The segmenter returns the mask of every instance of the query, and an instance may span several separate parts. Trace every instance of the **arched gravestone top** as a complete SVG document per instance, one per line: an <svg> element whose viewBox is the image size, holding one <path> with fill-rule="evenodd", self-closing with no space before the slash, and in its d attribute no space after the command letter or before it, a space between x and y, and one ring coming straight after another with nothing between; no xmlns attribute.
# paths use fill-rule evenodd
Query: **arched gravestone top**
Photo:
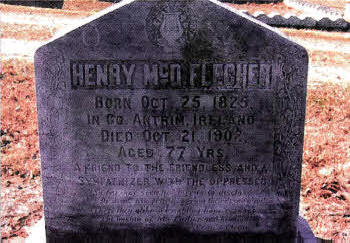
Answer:
<svg viewBox="0 0 350 243"><path fill-rule="evenodd" d="M308 56L304 48L290 41L269 27L238 12L216 1L136 1L122 2L89 19L87 23L64 34L38 49L35 55L35 69L45 216L48 237L53 239L90 237L98 242L106 238L132 239L141 232L145 239L159 239L158 232L171 238L199 235L207 235L238 234L256 234L290 236L295 234L299 203Z"/></svg>

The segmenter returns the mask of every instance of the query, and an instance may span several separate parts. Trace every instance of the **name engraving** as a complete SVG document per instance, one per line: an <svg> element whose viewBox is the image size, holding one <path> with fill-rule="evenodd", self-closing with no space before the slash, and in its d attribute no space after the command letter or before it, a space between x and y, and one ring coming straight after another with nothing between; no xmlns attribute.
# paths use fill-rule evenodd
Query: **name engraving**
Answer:
<svg viewBox="0 0 350 243"><path fill-rule="evenodd" d="M269 90L273 88L273 63L257 62L207 63L185 63L180 61L147 63L144 61L119 61L115 60L97 61L78 60L70 62L71 86L72 89L132 89L136 88L155 89L161 89L208 88L237 89L265 89ZM135 87L135 80L142 79L142 87ZM139 78L137 74L143 75Z"/></svg>

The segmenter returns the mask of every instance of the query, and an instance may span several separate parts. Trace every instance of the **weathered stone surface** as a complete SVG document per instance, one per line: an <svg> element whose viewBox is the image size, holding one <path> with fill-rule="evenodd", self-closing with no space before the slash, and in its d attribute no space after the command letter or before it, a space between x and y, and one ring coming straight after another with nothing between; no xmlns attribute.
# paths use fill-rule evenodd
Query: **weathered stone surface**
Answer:
<svg viewBox="0 0 350 243"><path fill-rule="evenodd" d="M325 17L318 21L317 22L316 27L319 29L325 30L340 31L347 31L349 28L349 23L347 22L343 19L338 19L335 21L330 20L329 18Z"/></svg>
<svg viewBox="0 0 350 243"><path fill-rule="evenodd" d="M270 25L279 26L277 27L284 26L286 25L286 19L283 17L279 15L275 15L275 16L271 18L269 22L272 24Z"/></svg>
<svg viewBox="0 0 350 243"><path fill-rule="evenodd" d="M302 22L298 17L294 16L288 16L288 19L285 15L285 20L286 26L288 26L290 28L298 28L302 27Z"/></svg>
<svg viewBox="0 0 350 243"><path fill-rule="evenodd" d="M317 21L314 19L310 17L303 16L302 19L302 27L305 28L315 28Z"/></svg>
<svg viewBox="0 0 350 243"><path fill-rule="evenodd" d="M165 237L168 242L190 241L205 242L219 240L232 242L232 237L261 237L283 239L296 235L302 156L308 55L305 49L283 37L269 28L215 1L147 1L123 2L108 9L105 14L41 47L35 54L35 69L46 230L49 239L77 242L83 237L100 242L111 239L116 242L137 240L141 242L160 242Z"/></svg>

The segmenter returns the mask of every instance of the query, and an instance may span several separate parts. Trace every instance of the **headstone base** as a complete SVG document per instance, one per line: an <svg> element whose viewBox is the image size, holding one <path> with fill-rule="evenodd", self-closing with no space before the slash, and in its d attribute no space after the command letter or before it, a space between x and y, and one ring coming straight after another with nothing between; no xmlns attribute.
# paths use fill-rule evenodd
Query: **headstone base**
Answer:
<svg viewBox="0 0 350 243"><path fill-rule="evenodd" d="M281 242L292 243L317 243L317 240L313 234L306 220L299 216L297 228L298 231L296 236L288 235L290 236L267 234L229 234L225 233L221 234L198 234L192 233L178 227L171 227L160 230L148 230L142 231L128 230L124 230L116 232L107 232L104 234L92 235L86 234L82 235L66 233L54 234L47 235L47 243L57 243L61 242L70 243L83 243L87 242L92 243L138 243L176 243L180 242L193 243L233 243L231 242L240 243L277 243Z"/></svg>

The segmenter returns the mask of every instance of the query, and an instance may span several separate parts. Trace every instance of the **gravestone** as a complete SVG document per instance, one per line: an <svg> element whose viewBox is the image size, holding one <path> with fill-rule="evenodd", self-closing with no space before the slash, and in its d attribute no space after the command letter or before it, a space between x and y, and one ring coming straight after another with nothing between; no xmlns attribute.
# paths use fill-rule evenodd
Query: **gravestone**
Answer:
<svg viewBox="0 0 350 243"><path fill-rule="evenodd" d="M30 0L23 1L11 0L0 0L0 3L8 4L13 5L27 6L36 7L48 8L61 9L63 6L63 0L38 0L34 1Z"/></svg>
<svg viewBox="0 0 350 243"><path fill-rule="evenodd" d="M269 27L214 0L195 0L191 1L136 1L122 2L105 10L87 23L55 39L37 50L35 56L35 71L46 232L49 242L77 242L85 240L89 242L209 242L234 242L240 239L260 239L295 242L298 232L298 220L308 56L305 49L287 39Z"/></svg>

